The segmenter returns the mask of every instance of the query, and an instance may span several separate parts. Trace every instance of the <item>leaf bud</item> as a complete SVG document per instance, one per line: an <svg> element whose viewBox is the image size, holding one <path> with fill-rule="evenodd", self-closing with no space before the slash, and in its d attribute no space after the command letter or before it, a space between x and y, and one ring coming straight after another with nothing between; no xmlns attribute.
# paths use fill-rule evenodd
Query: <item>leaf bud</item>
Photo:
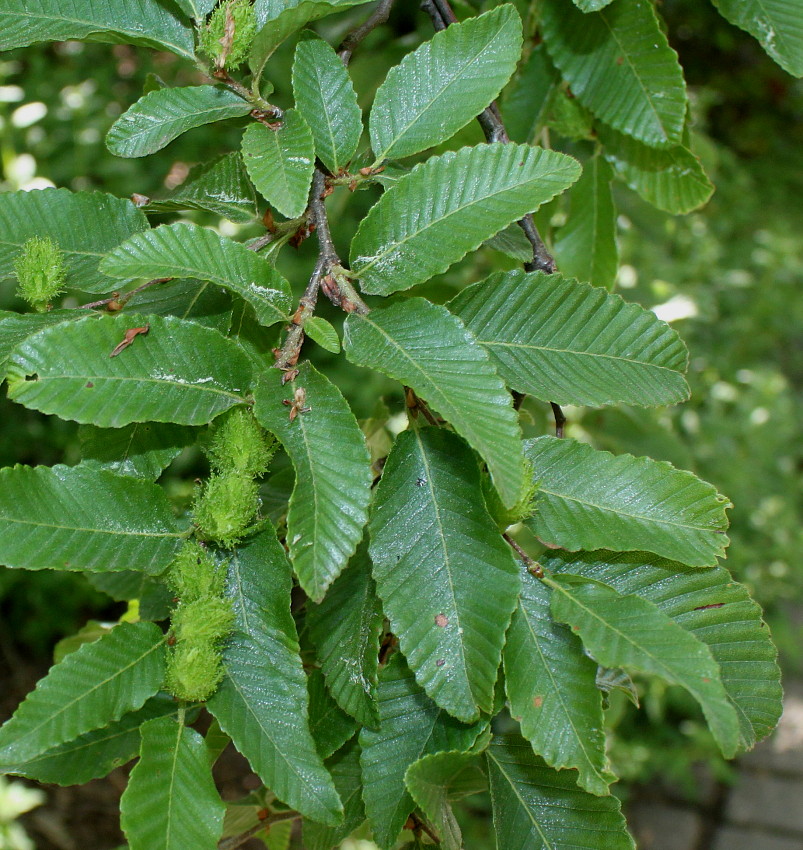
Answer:
<svg viewBox="0 0 803 850"><path fill-rule="evenodd" d="M18 282L18 294L39 312L44 312L48 309L53 298L62 292L66 279L66 267L61 249L50 237L32 237L25 242L14 263L14 269Z"/></svg>

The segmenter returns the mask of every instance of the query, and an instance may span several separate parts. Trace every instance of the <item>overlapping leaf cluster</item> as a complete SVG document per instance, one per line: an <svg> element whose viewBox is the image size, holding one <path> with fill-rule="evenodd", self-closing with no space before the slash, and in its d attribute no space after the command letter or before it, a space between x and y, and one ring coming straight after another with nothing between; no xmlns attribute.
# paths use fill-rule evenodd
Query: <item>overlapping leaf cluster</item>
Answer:
<svg viewBox="0 0 803 850"><path fill-rule="evenodd" d="M683 74L650 2L540 0L538 46L522 58L522 21L510 3L444 28L391 69L375 96L366 127L370 152L356 165L364 118L347 67L329 43L307 31L297 41L292 78L295 106L283 111L266 101L271 55L306 24L355 4L353 0L255 0L252 17L260 29L238 51L249 54L250 89L230 75L221 56L206 85L152 89L115 122L106 140L112 153L130 157L149 155L195 127L250 115L240 150L198 167L174 194L139 207L108 195L57 189L0 196L0 276L12 276L21 247L32 237L50 238L62 251L67 287L75 293L110 294L107 312L0 313L0 358L10 398L32 409L82 423L83 460L75 466L0 470L0 561L8 567L114 573L136 591L161 581L186 539L228 570L226 589L234 622L222 652L222 682L204 705L215 721L205 739L191 727L198 706L164 694L168 635L148 620L122 623L57 663L0 731L0 771L63 784L88 781L137 756L121 808L130 848L216 848L220 839L256 830L268 808L268 823L303 816L306 847L329 849L366 823L381 850L393 848L407 825L419 847L435 834L447 850L463 846L452 802L490 788L498 847L631 847L606 757L600 667L662 678L695 698L727 757L750 747L772 729L780 712L779 670L758 608L718 563L727 545L726 499L693 475L648 458L612 455L575 440L544 436L523 440L515 396L568 405L667 405L687 398L685 345L656 315L609 292L617 270L611 180L618 176L658 208L681 213L705 203L712 189L693 152ZM175 513L156 479L183 447L204 439L200 429L230 410L249 410L284 448L288 497L263 506L263 515L230 537L210 535ZM179 0L182 16L156 0L140 0L135 15L106 0L8 0L0 14L0 49L67 37L129 42L194 57L195 34L215 3ZM410 424L391 445L369 444L348 403L333 382L293 351L282 372L274 368L264 329L288 325L284 346L306 335L337 354L338 332L312 312L320 289L348 310L341 346L348 362L380 372L407 388ZM553 243L562 273L498 271L441 306L420 295L364 304L357 294L385 297L425 283L486 243L528 261L533 247L508 227L566 191L569 214ZM754 32L783 67L797 73L803 20L784 3L720 3L723 15ZM382 180L387 188L354 233L348 270L333 253L320 207L329 189ZM264 203L281 215L270 238L247 245L186 221L151 228L145 212L204 210L240 223L259 220ZM264 783L259 803L223 806L209 768L230 739ZM300 306L271 259L288 239L308 235L314 224L321 240L319 264ZM503 92L510 135L428 158ZM550 550L537 564L509 535L511 523L524 525ZM546 128L576 144L577 159L538 144ZM414 156L412 170L384 166Z"/></svg>

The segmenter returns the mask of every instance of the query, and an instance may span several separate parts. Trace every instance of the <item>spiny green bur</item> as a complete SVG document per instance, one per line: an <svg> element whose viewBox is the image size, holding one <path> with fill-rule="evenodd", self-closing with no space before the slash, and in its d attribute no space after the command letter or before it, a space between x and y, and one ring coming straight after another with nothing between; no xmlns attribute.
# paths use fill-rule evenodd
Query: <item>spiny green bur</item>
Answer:
<svg viewBox="0 0 803 850"><path fill-rule="evenodd" d="M206 484L198 493L193 509L195 522L203 539L211 540L226 548L234 546L243 536L244 532L257 512L259 504L257 484L248 477L232 474L214 474L207 480Z"/></svg>
<svg viewBox="0 0 803 850"><path fill-rule="evenodd" d="M17 294L39 312L45 312L54 298L63 291L67 272L62 252L58 244L48 237L32 237L25 242L14 263L14 269L18 282Z"/></svg>
<svg viewBox="0 0 803 850"><path fill-rule="evenodd" d="M183 701L202 702L209 698L217 688L223 677L223 667L219 647L207 642L192 642L190 643L178 643L171 649L168 658L165 687L172 695Z"/></svg>
<svg viewBox="0 0 803 850"><path fill-rule="evenodd" d="M200 49L214 60L218 67L236 68L247 59L257 28L255 9L249 0L230 0L221 4L214 10L208 23L200 32ZM234 27L234 36L230 49L221 63L224 50L223 41L226 31L227 13L231 17Z"/></svg>
<svg viewBox="0 0 803 850"><path fill-rule="evenodd" d="M488 475L483 475L482 482L482 487L487 509L502 531L530 516L535 512L535 501L539 485L534 476L534 471L530 461L525 461L525 477L526 486L516 503L510 509L504 506Z"/></svg>
<svg viewBox="0 0 803 850"><path fill-rule="evenodd" d="M232 472L250 478L259 477L265 473L276 450L277 444L275 439L264 431L254 418L250 411L236 410L225 417L220 424L215 426L211 440L205 451L214 471L220 473Z"/></svg>
<svg viewBox="0 0 803 850"><path fill-rule="evenodd" d="M171 620L173 632L176 638L177 645L196 642L214 643L226 637L231 631L234 616L230 599L211 597L203 597L187 603L183 602L174 610Z"/></svg>
<svg viewBox="0 0 803 850"><path fill-rule="evenodd" d="M197 599L210 596L219 597L224 593L226 574L226 564L217 564L207 549L194 540L188 540L184 544L171 566L166 576L169 586L182 601L191 602Z"/></svg>

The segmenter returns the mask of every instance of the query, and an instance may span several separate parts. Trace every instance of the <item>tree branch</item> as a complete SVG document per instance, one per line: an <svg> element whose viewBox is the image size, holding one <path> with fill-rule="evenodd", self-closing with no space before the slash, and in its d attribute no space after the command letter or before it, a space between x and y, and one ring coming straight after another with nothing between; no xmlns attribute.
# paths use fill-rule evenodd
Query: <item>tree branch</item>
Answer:
<svg viewBox="0 0 803 850"><path fill-rule="evenodd" d="M533 248L533 259L525 264L525 270L552 273L556 271L555 261L547 249L535 225L532 215L528 214L518 223ZM496 103L492 102L477 118L488 142L509 143L509 137L503 123ZM429 14L435 30L439 31L458 21L447 0L423 0L421 4L422 9Z"/></svg>
<svg viewBox="0 0 803 850"><path fill-rule="evenodd" d="M388 20L394 0L381 0L372 14L360 25L348 33L341 43L337 51L344 65L348 65L353 52L358 45L376 28Z"/></svg>
<svg viewBox="0 0 803 850"><path fill-rule="evenodd" d="M218 850L234 850L244 844L250 838L275 823L288 820L294 820L302 817L297 811L284 811L269 814L257 824L244 832L234 836L221 840L218 845Z"/></svg>

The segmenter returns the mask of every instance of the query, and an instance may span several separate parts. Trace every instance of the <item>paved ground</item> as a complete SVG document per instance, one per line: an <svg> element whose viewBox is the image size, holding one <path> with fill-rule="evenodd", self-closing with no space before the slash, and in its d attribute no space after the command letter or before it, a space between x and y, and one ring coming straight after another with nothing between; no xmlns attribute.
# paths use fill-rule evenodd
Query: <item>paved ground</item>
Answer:
<svg viewBox="0 0 803 850"><path fill-rule="evenodd" d="M739 760L737 781L731 788L713 787L699 806L666 803L635 805L628 815L637 839L639 850L803 850L803 681L785 682L784 714L775 735Z"/></svg>

